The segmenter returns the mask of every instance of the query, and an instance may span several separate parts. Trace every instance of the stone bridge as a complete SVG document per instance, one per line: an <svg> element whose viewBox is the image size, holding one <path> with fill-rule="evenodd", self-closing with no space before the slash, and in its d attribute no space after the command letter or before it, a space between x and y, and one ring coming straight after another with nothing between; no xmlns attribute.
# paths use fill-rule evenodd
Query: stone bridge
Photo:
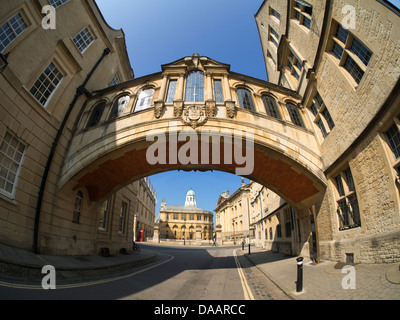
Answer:
<svg viewBox="0 0 400 320"><path fill-rule="evenodd" d="M245 176L268 187L299 210L310 206L323 196L327 182L322 170L322 161L311 121L297 93L262 80L231 72L230 66L195 54L162 66L162 72L143 77L96 92L85 104L65 159L59 184L60 189L76 190L86 187L91 201L99 201L126 185L143 177L171 170L218 170Z"/></svg>

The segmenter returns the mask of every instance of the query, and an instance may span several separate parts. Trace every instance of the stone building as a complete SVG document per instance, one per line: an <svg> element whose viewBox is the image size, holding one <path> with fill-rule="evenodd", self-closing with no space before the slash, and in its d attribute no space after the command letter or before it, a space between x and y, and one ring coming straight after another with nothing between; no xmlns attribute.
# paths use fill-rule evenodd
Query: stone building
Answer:
<svg viewBox="0 0 400 320"><path fill-rule="evenodd" d="M53 254L97 254L103 246L115 252L132 241L132 231L127 229L127 222L132 221L136 193L134 185L130 185L110 199L94 204L89 201L86 190L77 190L56 200L58 178L75 124L85 100L96 90L135 78L126 49L124 32L109 27L93 0L62 1L49 0L55 9L56 29L46 29L42 28L42 7L49 4L48 0L30 1L2 1L0 13L0 50L1 54L0 79L0 171L0 242L19 247ZM60 208L66 210L55 224L52 216ZM109 211L111 207L115 209L115 214Z"/></svg>
<svg viewBox="0 0 400 320"><path fill-rule="evenodd" d="M262 185L252 181L246 184L242 181L241 186L231 196L228 190L222 193L219 197L215 211L216 213L216 226L221 243L227 243L232 242L238 244L242 238L247 239L258 247L262 247L275 252L280 252L292 255L301 255L316 259L315 234L313 231L313 223L309 217L302 218L298 217L296 210L278 195Z"/></svg>
<svg viewBox="0 0 400 320"><path fill-rule="evenodd" d="M201 240L211 240L213 236L213 213L202 209L197 206L196 197L195 192L191 189L187 192L184 206L167 205L164 198L161 206L158 220L159 234L160 239L169 240L167 239L178 240L196 240L201 242Z"/></svg>
<svg viewBox="0 0 400 320"><path fill-rule="evenodd" d="M173 170L219 170L234 173L243 168L243 162L232 146L243 147L252 157L244 158L253 172L243 175L277 194L295 210L283 215L297 224L301 233L290 233L299 237L292 252L309 253L318 259L361 262L391 262L400 260L399 146L400 110L400 12L386 0L264 1L255 17L264 53L269 82L232 72L229 65L195 53L161 66L160 72L134 79L127 54L122 30L113 30L105 22L94 1L49 1L56 7L57 29L43 29L41 10L48 0L28 1L5 1L1 6L0 107L0 241L14 246L52 254L95 254L106 248L113 252L130 247L133 238L137 188L134 182L157 173ZM259 201L268 193L262 188L260 197L248 198L261 217L254 224L255 234L261 241L268 221ZM115 214L104 220L105 202L111 197ZM243 134L232 144L236 132ZM241 220L234 220L235 233ZM271 216L271 226L280 219ZM258 227L258 221L264 222L264 230ZM243 217L241 231L247 228ZM112 221L105 229L104 221ZM246 212L242 201L242 214Z"/></svg>
<svg viewBox="0 0 400 320"><path fill-rule="evenodd" d="M254 228L250 227L253 221L253 213L250 208L251 188L251 184L245 184L242 178L241 186L233 194L229 194L229 190L227 190L220 195L215 208L216 224L220 230L221 239L223 242L230 241L236 242L242 238L254 238Z"/></svg>
<svg viewBox="0 0 400 320"><path fill-rule="evenodd" d="M133 238L139 241L144 240L150 237L153 237L154 231L155 218L156 196L156 189L152 186L149 178L144 178L139 181L138 185L138 189L136 199L136 211L134 223L133 227L134 233Z"/></svg>
<svg viewBox="0 0 400 320"><path fill-rule="evenodd" d="M328 182L323 200L310 208L310 214L315 222L317 238L318 256L322 259L371 263L400 261L400 223L398 169L399 154L398 149L400 102L400 32L399 10L385 0L369 0L287 1L271 0L263 2L255 17L263 50L268 78L271 82L296 91L301 97L306 117L311 121L317 138L325 176Z"/></svg>

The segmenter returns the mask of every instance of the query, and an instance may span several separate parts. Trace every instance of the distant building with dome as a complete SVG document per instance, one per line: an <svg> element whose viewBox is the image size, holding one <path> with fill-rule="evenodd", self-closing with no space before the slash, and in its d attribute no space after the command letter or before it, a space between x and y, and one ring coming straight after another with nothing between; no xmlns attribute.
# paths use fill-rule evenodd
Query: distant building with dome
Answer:
<svg viewBox="0 0 400 320"><path fill-rule="evenodd" d="M213 236L213 213L197 207L196 198L196 194L191 188L186 195L184 206L167 205L164 198L161 204L160 213L158 220L160 238L163 239L190 240L211 240Z"/></svg>

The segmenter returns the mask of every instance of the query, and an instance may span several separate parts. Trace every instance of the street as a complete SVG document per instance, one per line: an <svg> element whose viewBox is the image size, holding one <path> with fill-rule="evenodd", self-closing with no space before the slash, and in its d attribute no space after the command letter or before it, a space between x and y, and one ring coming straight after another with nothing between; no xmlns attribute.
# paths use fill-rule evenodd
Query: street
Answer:
<svg viewBox="0 0 400 320"><path fill-rule="evenodd" d="M6 286L7 281L3 279L0 285L0 300L14 299L65 300L170 300L258 300L286 299L284 295L270 283L266 283L266 277L257 273L256 269L241 253L241 249L237 247L187 247L141 244L142 252L158 252L158 260L151 264L133 269L109 278L103 278L93 281L83 279L79 282L62 283L58 282L55 290L43 290L40 285L32 286L11 284Z"/></svg>

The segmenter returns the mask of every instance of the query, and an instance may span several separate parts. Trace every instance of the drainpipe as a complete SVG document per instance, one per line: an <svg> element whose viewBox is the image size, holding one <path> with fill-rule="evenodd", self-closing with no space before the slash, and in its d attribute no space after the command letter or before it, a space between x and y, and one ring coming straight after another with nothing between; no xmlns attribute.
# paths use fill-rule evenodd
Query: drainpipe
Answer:
<svg viewBox="0 0 400 320"><path fill-rule="evenodd" d="M95 71L102 61L111 51L109 48L106 48L100 58L87 76L85 80L82 85L77 88L75 95L65 115L55 138L53 142L51 150L46 164L41 183L38 195L38 199L36 208L36 212L34 225L34 229L33 250L36 254L39 254L38 241L38 236L40 216L46 182L54 154L60 138L67 121L79 97L83 94L89 94L85 87Z"/></svg>

